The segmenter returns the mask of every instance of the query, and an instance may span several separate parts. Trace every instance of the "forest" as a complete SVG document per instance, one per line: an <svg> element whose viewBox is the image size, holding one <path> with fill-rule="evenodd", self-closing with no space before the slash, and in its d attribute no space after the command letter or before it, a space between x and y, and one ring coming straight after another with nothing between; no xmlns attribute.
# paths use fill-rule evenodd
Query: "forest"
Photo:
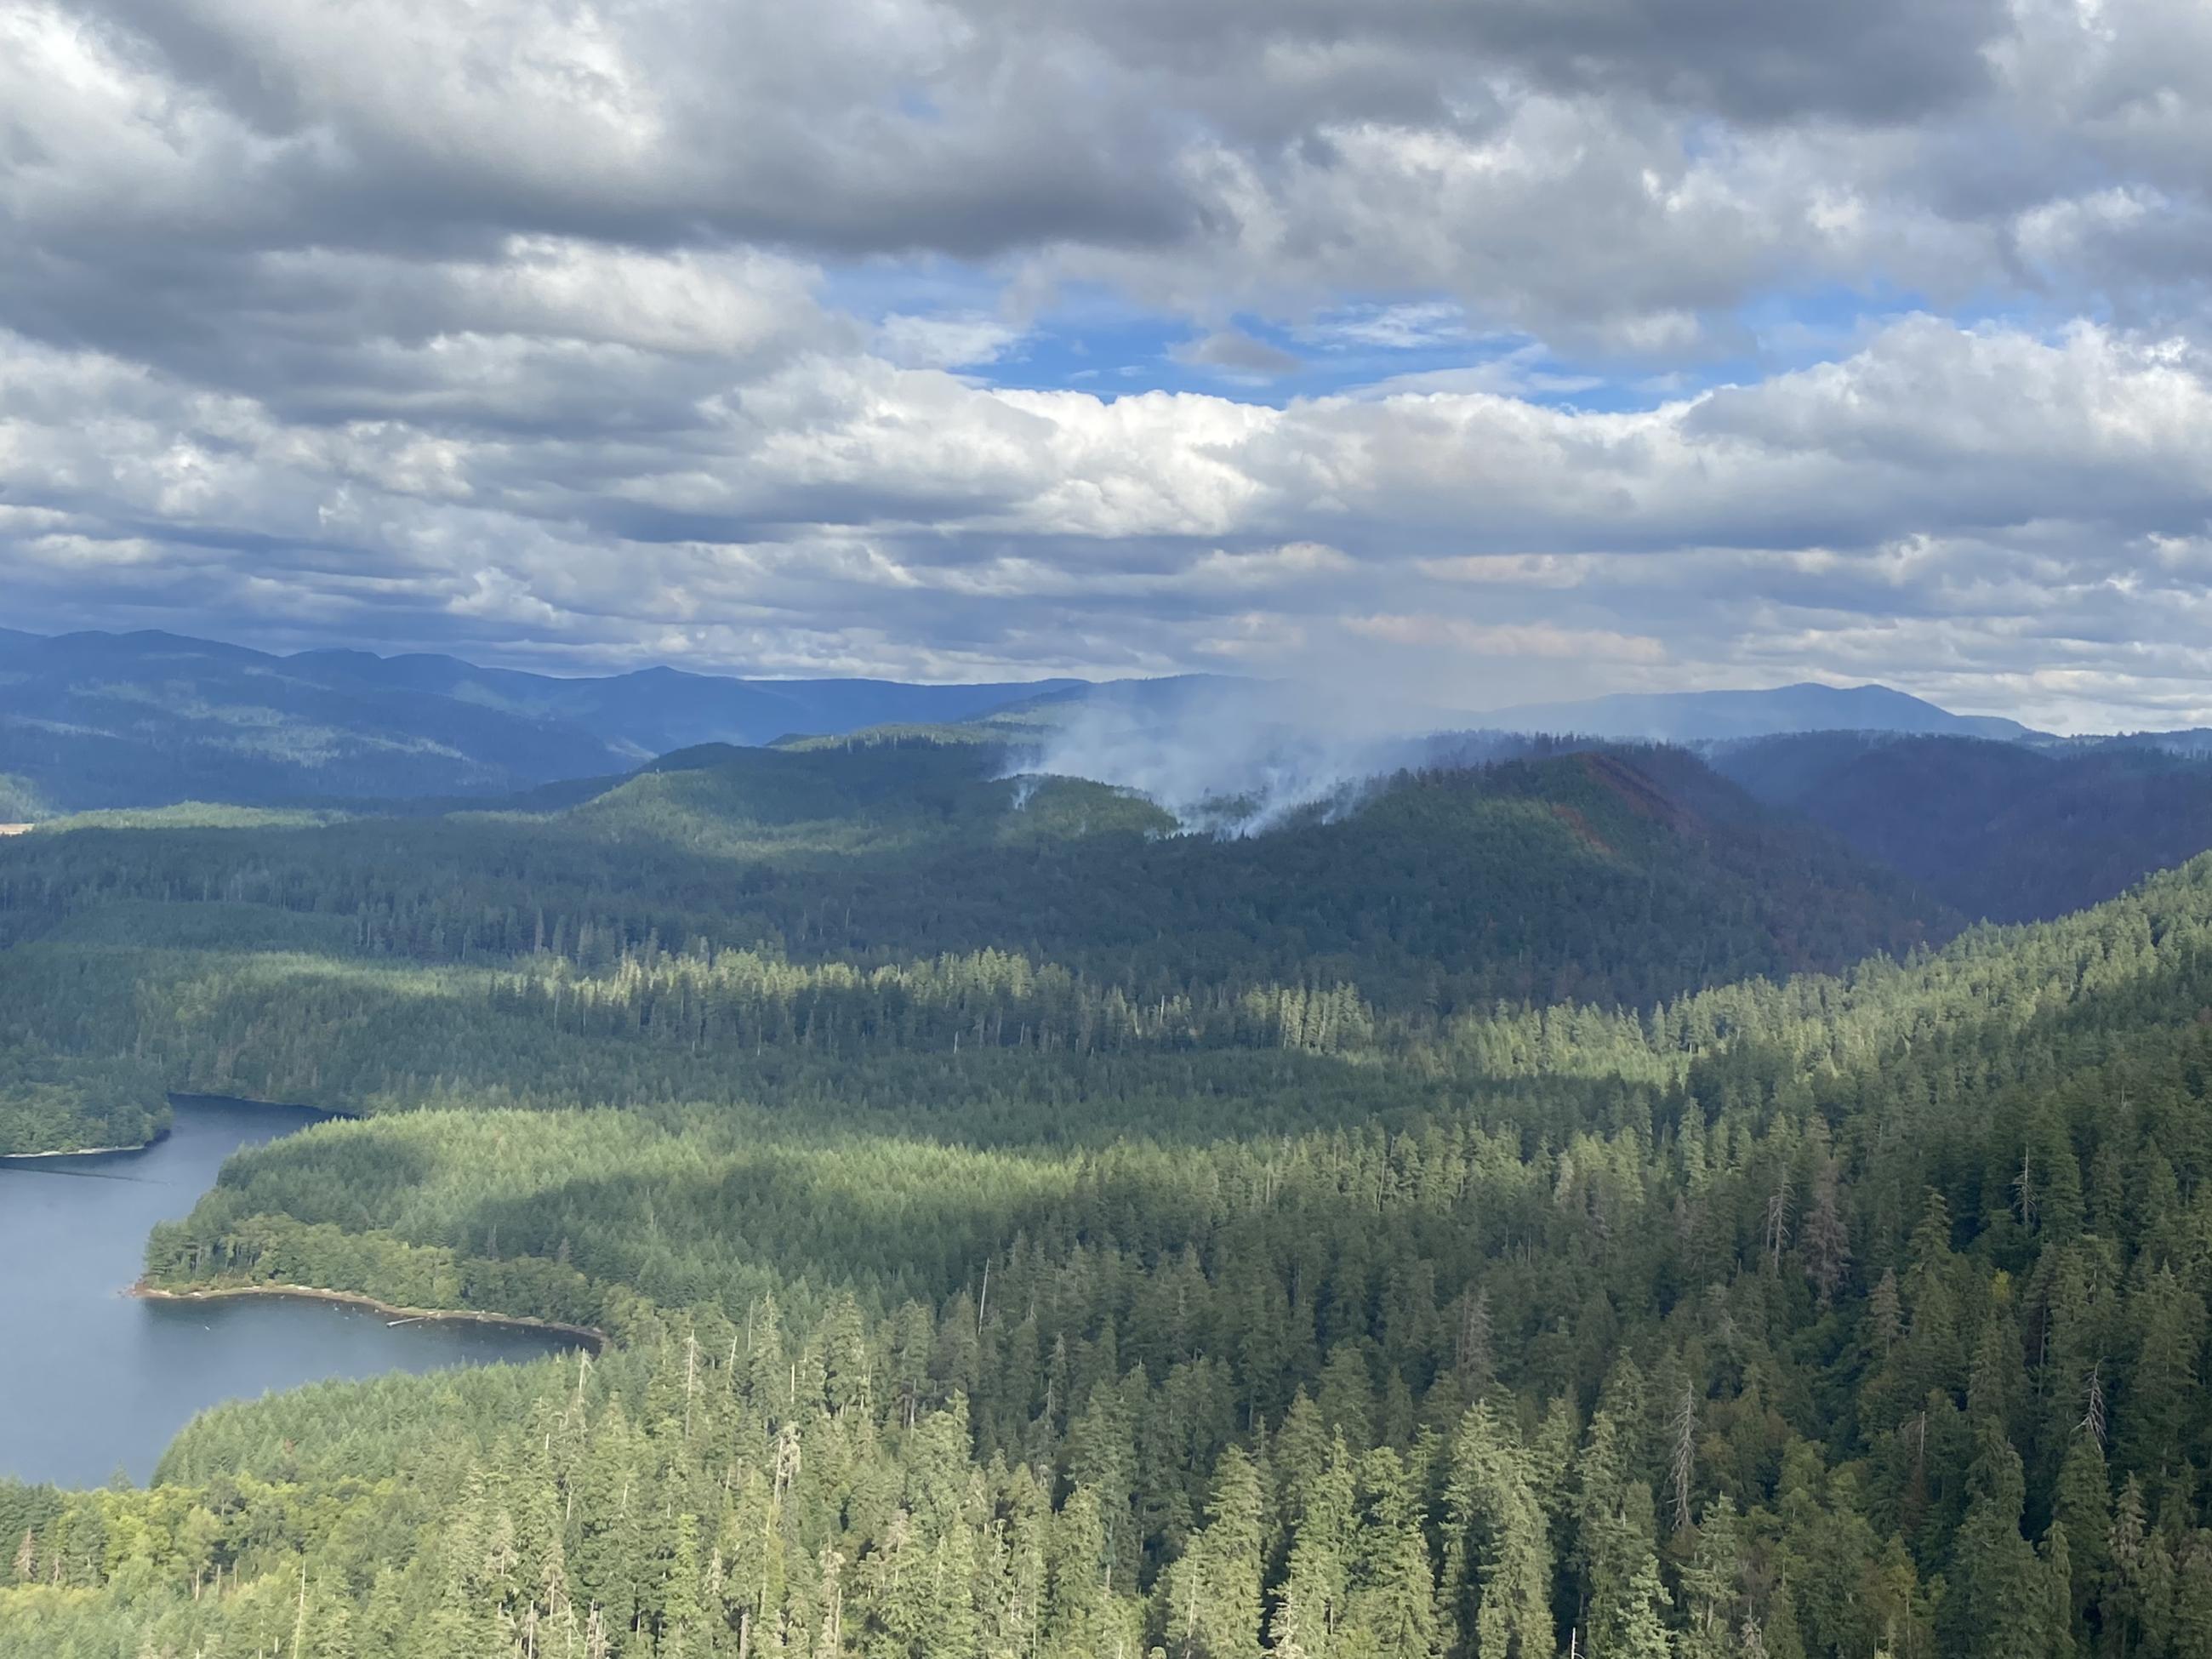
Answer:
<svg viewBox="0 0 2212 1659"><path fill-rule="evenodd" d="M54 822L0 848L0 1148L124 1145L159 1131L165 1091L317 1103L349 1115L235 1157L198 1207L147 1241L147 1280L164 1289L300 1285L591 1327L605 1347L560 1360L319 1386L210 1412L185 1430L149 1484L73 1492L0 1483L0 1655L408 1659L422 1656L1073 1659L2211 1659L2212 857L2185 857L2100 902L1999 925L1942 868L1911 869L1680 750L1618 745L1407 771L1253 837L1183 835L1150 803L1079 781L1008 778L988 744L887 740L688 752L590 790L481 810L339 815L172 810Z"/></svg>

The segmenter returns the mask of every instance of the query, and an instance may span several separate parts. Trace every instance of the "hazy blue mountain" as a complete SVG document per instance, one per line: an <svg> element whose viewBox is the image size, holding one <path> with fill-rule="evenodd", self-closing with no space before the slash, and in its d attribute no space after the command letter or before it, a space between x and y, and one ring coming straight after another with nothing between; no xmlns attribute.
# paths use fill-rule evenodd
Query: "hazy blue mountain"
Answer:
<svg viewBox="0 0 2212 1659"><path fill-rule="evenodd" d="M46 811L157 804L196 798L249 802L501 796L575 777L619 774L654 756L710 742L756 746L793 733L842 733L873 726L960 722L1018 704L1081 697L1095 688L1076 680L921 686L872 679L748 680L654 668L620 675L568 678L480 666L449 656L320 649L285 656L159 632L40 636L0 629L0 770L19 801L36 800Z"/></svg>
<svg viewBox="0 0 2212 1659"><path fill-rule="evenodd" d="M374 690L325 683L281 658L217 642L152 632L15 638L0 641L0 772L27 781L53 811L158 804L193 798L245 802L505 793L578 773L619 770L629 759L580 726L398 685Z"/></svg>
<svg viewBox="0 0 2212 1659"><path fill-rule="evenodd" d="M1522 705L1483 714L1482 724L1504 729L1577 733L1611 738L1686 742L1754 737L1794 732L1858 730L2018 739L2033 735L2027 726L2001 717L1957 715L1917 697L1875 684L1846 688L1802 684L1761 690L1733 690L1610 696L1585 701Z"/></svg>
<svg viewBox="0 0 2212 1659"><path fill-rule="evenodd" d="M574 722L621 753L640 759L704 743L763 744L797 733L839 733L872 726L958 721L1043 695L1081 693L1091 688L1075 680L925 686L875 679L749 680L657 667L609 677L562 678L483 667L447 656L410 655L385 659L359 651L323 650L283 659L306 678L368 690L407 687L528 716Z"/></svg>

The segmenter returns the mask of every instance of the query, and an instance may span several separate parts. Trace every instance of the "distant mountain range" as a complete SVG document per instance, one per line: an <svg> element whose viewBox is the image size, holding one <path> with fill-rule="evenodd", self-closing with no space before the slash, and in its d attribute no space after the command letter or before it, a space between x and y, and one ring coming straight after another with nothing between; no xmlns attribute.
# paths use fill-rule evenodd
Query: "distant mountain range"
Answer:
<svg viewBox="0 0 2212 1659"><path fill-rule="evenodd" d="M1813 731L1863 731L1929 735L1952 735L2017 740L2040 735L2008 718L1955 714L1925 701L1876 684L1843 688L1807 683L1763 690L1723 690L1601 696L1588 701L1522 705L1492 711L1480 717L1482 724L1499 729L1676 743L1740 738Z"/></svg>
<svg viewBox="0 0 2212 1659"><path fill-rule="evenodd" d="M1135 733L1183 742L1206 731L1214 750L1275 704L1268 691L1299 689L1200 674L1099 684L1069 678L939 686L871 679L751 680L658 667L613 676L565 678L477 665L450 656L323 649L284 655L159 632L41 636L0 628L0 823L89 808L158 805L193 799L251 804L483 799L629 772L656 757L708 744L761 746L790 736L837 736L874 728L994 721L1049 726L1083 706L1105 708ZM1806 684L1773 689L1607 696L1462 714L1439 710L1404 719L1498 732L1705 745L1814 731L1989 738L2071 753L2110 744L2197 756L2212 748L2212 732L2195 731L2100 739L2055 739L2005 718L1959 715L1886 686L1833 687Z"/></svg>
<svg viewBox="0 0 2212 1659"><path fill-rule="evenodd" d="M1082 680L927 686L867 679L747 680L655 668L616 676L567 678L478 666L451 657L321 649L286 656L158 632L39 636L0 629L0 820L61 811L206 799L246 802L502 794L560 780L627 771L646 758L705 742L761 745L791 733L838 733L885 724L958 721L1093 689Z"/></svg>

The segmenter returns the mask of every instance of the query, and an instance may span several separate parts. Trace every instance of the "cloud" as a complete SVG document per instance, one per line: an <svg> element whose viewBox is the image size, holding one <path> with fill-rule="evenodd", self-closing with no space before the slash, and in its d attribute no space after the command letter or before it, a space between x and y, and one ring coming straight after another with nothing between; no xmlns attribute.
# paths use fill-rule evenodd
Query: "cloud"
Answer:
<svg viewBox="0 0 2212 1659"><path fill-rule="evenodd" d="M1464 618L1388 614L1348 618L1344 626L1358 636L1394 645L1437 647L1490 658L1534 658L1652 665L1666 661L1665 647L1657 639L1610 630L1562 628L1547 623L1485 626Z"/></svg>
<svg viewBox="0 0 2212 1659"><path fill-rule="evenodd" d="M1232 377L1264 381L1293 372L1301 366L1301 360L1293 354L1233 329L1218 330L1175 348L1171 355L1179 362L1227 371Z"/></svg>
<svg viewBox="0 0 2212 1659"><path fill-rule="evenodd" d="M201 301L220 299L216 267L293 248L435 255L544 235L647 249L746 245L830 259L932 254L1112 279L1196 315L1267 301L1342 313L1347 295L1412 290L1398 301L1353 300L1382 326L1453 299L1478 328L1509 325L1662 353L1704 337L1731 304L1778 279L2122 293L2151 310L2204 281L2186 255L2207 214L2203 154L2212 27L2187 0L2112 0L2094 11L1976 0L1767 8L1751 19L1685 0L1439 9L1424 0L1235 0L1204 10L1091 0L1042 13L991 0L830 0L805 12L702 0L613 9L554 0L280 5L273 0L8 0L0 8L0 108L13 162L0 196L9 226L49 256L14 276L17 302L66 320L127 326L114 313L152 267L191 274Z"/></svg>
<svg viewBox="0 0 2212 1659"><path fill-rule="evenodd" d="M945 672L1150 669L1227 662L1296 672L1351 639L1390 647L1376 673L1403 690L1475 705L1506 675L1556 673L1562 684L1745 662L1911 679L1940 629L1942 663L2024 672L2040 651L2178 673L2206 612L2202 537L2212 513L2212 373L2195 349L2082 325L2047 338L1911 319L1846 359L1626 414L1563 410L1498 393L1404 393L1297 400L1279 409L1217 396L1006 391L854 351L799 355L696 404L636 443L610 425L524 439L499 424L380 417L321 425L97 355L0 339L0 449L13 519L0 526L0 566L13 576L75 571L86 605L211 617L265 610L272 586L304 600L281 616L499 649L532 637L613 662L669 652L727 665ZM567 347L520 344L517 373Z"/></svg>
<svg viewBox="0 0 2212 1659"><path fill-rule="evenodd" d="M1215 667L1386 680L1464 704L1704 679L1866 676L2049 721L2199 712L2212 504L2212 14L2185 0L1942 0L1725 14L1696 0L1437 6L1429 0L824 0L823 6L431 0L0 0L0 574L19 626L178 624L289 644L337 637L538 661L959 676Z"/></svg>
<svg viewBox="0 0 2212 1659"><path fill-rule="evenodd" d="M1311 337L1330 342L1402 349L1460 342L1471 337L1462 307L1449 301L1430 301L1362 305L1324 315L1304 331Z"/></svg>
<svg viewBox="0 0 2212 1659"><path fill-rule="evenodd" d="M1416 566L1422 574L1440 581L1571 589L1589 580L1590 558L1569 555L1481 554L1419 560Z"/></svg>
<svg viewBox="0 0 2212 1659"><path fill-rule="evenodd" d="M896 313L884 319L876 331L876 348L884 358L902 368L954 368L985 366L1000 359L1022 338L1022 331L996 319L969 313L928 315Z"/></svg>

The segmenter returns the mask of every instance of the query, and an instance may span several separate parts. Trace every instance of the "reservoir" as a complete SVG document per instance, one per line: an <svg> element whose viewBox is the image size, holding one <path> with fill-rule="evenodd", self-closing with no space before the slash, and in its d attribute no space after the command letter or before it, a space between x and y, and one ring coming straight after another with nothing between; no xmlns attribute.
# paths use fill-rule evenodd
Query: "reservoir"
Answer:
<svg viewBox="0 0 2212 1659"><path fill-rule="evenodd" d="M100 1485L118 1469L145 1483L170 1439L195 1414L211 1405L323 1379L537 1357L574 1346L557 1333L463 1322L390 1324L384 1314L301 1297L246 1297L198 1303L143 1302L122 1293L140 1275L145 1240L154 1223L186 1215L232 1152L318 1121L321 1115L298 1109L195 1100L178 1103L172 1133L147 1150L105 1155L0 1161L0 1476L80 1487Z"/></svg>

